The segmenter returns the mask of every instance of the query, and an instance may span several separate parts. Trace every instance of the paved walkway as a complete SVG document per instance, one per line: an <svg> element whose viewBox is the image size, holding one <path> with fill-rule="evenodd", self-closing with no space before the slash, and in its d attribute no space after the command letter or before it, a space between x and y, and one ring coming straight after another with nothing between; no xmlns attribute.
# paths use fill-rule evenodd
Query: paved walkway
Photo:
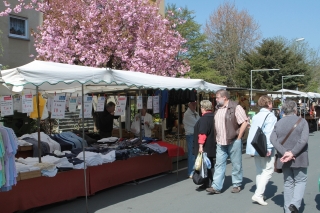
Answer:
<svg viewBox="0 0 320 213"><path fill-rule="evenodd" d="M124 212L137 213L169 213L173 212L190 213L196 212L207 213L213 212L218 213L234 212L243 213L272 213L283 212L283 174L274 174L267 187L265 194L267 198L268 206L261 206L251 201L251 197L255 189L255 167L253 158L244 153L243 158L244 181L243 183L244 189L238 194L234 194L230 192L231 188L231 165L228 163L225 182L222 194L216 195L210 195L204 191L199 192L195 190L197 186L193 184L192 180L186 178L186 161L179 162L179 168L183 169L177 173L168 174L149 180L142 181L136 185L129 183L102 191L93 196L88 199L88 212L107 213L120 213ZM320 132L310 133L309 142L309 154L310 166L308 172L308 182L304 198L300 212L315 213L320 211L320 194L318 190L318 180L320 173ZM57 213L86 212L86 205L85 198L79 198L73 200L50 205L28 211L28 212L51 213Z"/></svg>

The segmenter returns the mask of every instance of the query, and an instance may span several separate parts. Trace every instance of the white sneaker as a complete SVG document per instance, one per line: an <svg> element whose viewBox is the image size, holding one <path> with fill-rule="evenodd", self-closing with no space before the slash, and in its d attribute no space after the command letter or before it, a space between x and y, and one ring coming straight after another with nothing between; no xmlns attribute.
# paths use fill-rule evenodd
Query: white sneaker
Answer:
<svg viewBox="0 0 320 213"><path fill-rule="evenodd" d="M268 203L264 201L262 197L258 197L254 195L252 196L252 200L260 204L260 205L264 205L264 206L268 204Z"/></svg>

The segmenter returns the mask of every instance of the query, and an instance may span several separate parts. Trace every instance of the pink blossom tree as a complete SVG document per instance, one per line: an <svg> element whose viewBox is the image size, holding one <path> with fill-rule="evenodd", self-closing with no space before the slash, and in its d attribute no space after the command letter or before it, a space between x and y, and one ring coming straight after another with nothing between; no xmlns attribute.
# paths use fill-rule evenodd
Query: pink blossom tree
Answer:
<svg viewBox="0 0 320 213"><path fill-rule="evenodd" d="M172 23L158 14L158 8L147 0L52 0L48 1L30 0L26 3L27 0L16 0L19 2L15 7L4 1L4 3L7 9L0 13L0 16L6 15L12 11L19 13L23 8L28 9L33 9L43 12L44 16L43 25L39 27L38 31L34 32L36 49L38 53L37 59L41 60L98 67L107 67L118 69L137 71L153 74L168 76L184 75L190 68L187 61L179 60L177 56L182 52L187 51L181 46L186 42L177 31L172 28Z"/></svg>

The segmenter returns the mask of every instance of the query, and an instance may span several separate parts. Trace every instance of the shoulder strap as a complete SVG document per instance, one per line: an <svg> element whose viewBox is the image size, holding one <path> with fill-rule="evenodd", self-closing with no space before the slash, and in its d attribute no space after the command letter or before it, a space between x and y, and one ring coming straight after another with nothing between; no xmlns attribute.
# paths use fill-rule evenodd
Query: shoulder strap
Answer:
<svg viewBox="0 0 320 213"><path fill-rule="evenodd" d="M264 124L266 120L266 119L270 113L268 113L264 120L262 126L261 124L261 128L263 128Z"/></svg>
<svg viewBox="0 0 320 213"><path fill-rule="evenodd" d="M301 116L298 120L287 135L281 144L283 145L286 141L290 135L296 127L300 122L302 120Z"/></svg>

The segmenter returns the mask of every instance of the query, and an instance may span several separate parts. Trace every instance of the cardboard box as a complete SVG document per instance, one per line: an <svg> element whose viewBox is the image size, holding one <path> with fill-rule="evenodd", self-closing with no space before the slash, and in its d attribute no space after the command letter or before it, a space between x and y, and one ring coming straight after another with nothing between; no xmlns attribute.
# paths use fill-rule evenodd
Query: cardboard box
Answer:
<svg viewBox="0 0 320 213"><path fill-rule="evenodd" d="M18 173L18 175L16 179L18 181L22 180L21 179L20 173Z"/></svg>
<svg viewBox="0 0 320 213"><path fill-rule="evenodd" d="M33 145L29 146L18 146L18 151L24 151L33 150Z"/></svg>
<svg viewBox="0 0 320 213"><path fill-rule="evenodd" d="M39 177L41 176L41 171L39 170L35 170L37 171L22 172L19 173L20 177L20 180L24 180L32 178Z"/></svg>

